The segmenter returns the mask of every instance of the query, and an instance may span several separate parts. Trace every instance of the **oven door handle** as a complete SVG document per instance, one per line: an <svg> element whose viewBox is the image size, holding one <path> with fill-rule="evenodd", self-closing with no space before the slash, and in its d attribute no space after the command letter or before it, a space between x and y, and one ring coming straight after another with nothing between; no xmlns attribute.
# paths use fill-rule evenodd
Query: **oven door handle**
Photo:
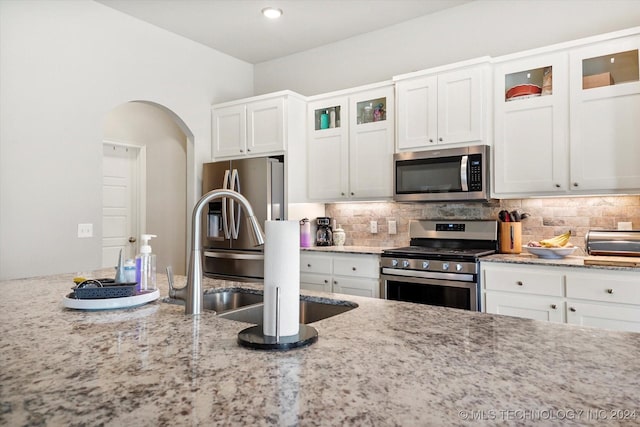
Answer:
<svg viewBox="0 0 640 427"><path fill-rule="evenodd" d="M468 182L468 155L463 155L461 159L460 168L461 189L464 193L469 191Z"/></svg>
<svg viewBox="0 0 640 427"><path fill-rule="evenodd" d="M442 282L446 280L451 280L451 283L467 283L474 282L474 275L472 274L445 273L437 272L427 272L412 270L403 270L387 268L382 268L382 274L389 275L386 277L396 277L400 280L403 280L407 278L414 278L418 281L435 280ZM460 287L466 287L466 285L456 285Z"/></svg>

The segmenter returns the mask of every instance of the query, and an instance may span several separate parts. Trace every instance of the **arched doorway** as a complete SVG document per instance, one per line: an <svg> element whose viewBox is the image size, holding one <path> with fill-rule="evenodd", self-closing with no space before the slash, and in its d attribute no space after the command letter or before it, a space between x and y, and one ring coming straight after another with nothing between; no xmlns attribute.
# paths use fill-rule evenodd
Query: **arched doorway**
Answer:
<svg viewBox="0 0 640 427"><path fill-rule="evenodd" d="M179 117L162 105L145 101L131 101L116 107L107 114L104 121L103 176L103 266L112 266L118 259L113 256L124 246L127 259L133 257L138 251L140 233L157 234L157 238L150 241L157 258L157 268L160 275L170 264L176 274L185 274L187 238L187 153L194 136ZM127 185L126 177L119 176L131 174ZM123 205L131 203L129 212ZM130 238L136 242L128 243Z"/></svg>

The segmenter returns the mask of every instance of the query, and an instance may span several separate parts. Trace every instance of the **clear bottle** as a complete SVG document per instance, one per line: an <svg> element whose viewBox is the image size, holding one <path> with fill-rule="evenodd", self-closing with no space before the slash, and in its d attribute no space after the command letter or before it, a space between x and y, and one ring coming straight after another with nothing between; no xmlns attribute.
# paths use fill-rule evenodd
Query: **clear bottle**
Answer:
<svg viewBox="0 0 640 427"><path fill-rule="evenodd" d="M141 240L143 244L140 249L140 253L136 257L136 273L137 289L141 292L150 292L156 290L156 255L152 253L152 249L149 243L149 239L157 237L156 235L146 234L141 235Z"/></svg>

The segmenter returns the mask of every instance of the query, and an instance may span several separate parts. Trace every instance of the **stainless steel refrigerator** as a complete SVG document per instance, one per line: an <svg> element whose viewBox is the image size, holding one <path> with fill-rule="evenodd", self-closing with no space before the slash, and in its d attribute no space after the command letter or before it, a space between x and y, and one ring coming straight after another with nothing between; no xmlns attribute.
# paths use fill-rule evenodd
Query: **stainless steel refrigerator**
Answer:
<svg viewBox="0 0 640 427"><path fill-rule="evenodd" d="M262 247L253 246L246 223L247 215L238 204L231 199L225 198L221 200L215 200L209 204L203 217L203 258L204 274L209 277L243 281L261 281L264 277L264 256ZM248 199L260 224L264 230L265 220L286 220L286 209L284 197L284 161L282 156L255 158L207 163L203 165L203 194L215 189L233 189Z"/></svg>

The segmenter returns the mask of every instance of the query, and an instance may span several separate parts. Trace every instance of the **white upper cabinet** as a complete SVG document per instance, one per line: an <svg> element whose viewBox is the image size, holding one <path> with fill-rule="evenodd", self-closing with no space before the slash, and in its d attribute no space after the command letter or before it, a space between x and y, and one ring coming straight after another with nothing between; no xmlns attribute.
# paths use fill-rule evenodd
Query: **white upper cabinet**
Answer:
<svg viewBox="0 0 640 427"><path fill-rule="evenodd" d="M333 94L329 96L318 96L311 99L307 107L307 123L308 129L307 148L308 198L313 201L376 200L392 199L394 136L394 94L392 84L385 83Z"/></svg>
<svg viewBox="0 0 640 427"><path fill-rule="evenodd" d="M447 71L428 70L395 77L397 92L397 152L408 151L416 151L438 147L441 144L471 144L488 143L487 137L490 106L489 99L489 66L485 63L481 63Z"/></svg>
<svg viewBox="0 0 640 427"><path fill-rule="evenodd" d="M212 130L213 158L215 160L227 157L241 156L246 153L246 104L215 108L212 111Z"/></svg>
<svg viewBox="0 0 640 427"><path fill-rule="evenodd" d="M287 105L292 95L280 92L275 94L251 98L212 106L212 152L214 160L229 159L268 154L281 153L286 150L288 117L287 116Z"/></svg>
<svg viewBox="0 0 640 427"><path fill-rule="evenodd" d="M496 63L494 69L494 102L495 108L493 190L496 195L504 195L524 193L542 193L565 192L568 188L569 165L568 134L568 57L566 52L562 52L515 59Z"/></svg>
<svg viewBox="0 0 640 427"><path fill-rule="evenodd" d="M639 63L640 37L635 29L536 50L529 56L526 52L494 60L495 133L492 196L496 198L515 198L531 196L621 194L640 192L640 92Z"/></svg>
<svg viewBox="0 0 640 427"><path fill-rule="evenodd" d="M629 37L603 42L572 50L570 54L571 85L570 110L571 187L573 191L591 193L620 191L618 192L640 191L640 89L639 66L640 34Z"/></svg>

